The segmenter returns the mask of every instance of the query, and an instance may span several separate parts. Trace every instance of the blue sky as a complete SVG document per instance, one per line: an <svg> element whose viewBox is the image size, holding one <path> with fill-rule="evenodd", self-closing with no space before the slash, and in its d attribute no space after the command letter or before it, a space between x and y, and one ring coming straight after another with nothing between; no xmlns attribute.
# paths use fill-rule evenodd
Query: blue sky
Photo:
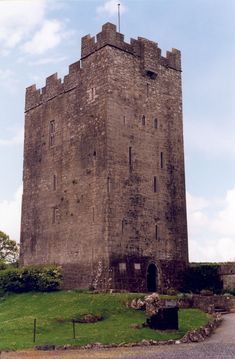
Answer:
<svg viewBox="0 0 235 359"><path fill-rule="evenodd" d="M126 41L133 37L141 36L156 41L164 52L174 47L182 51L183 72L184 127L188 216L190 259L196 261L216 261L235 260L235 228L233 224L235 216L235 94L234 88L235 70L235 0L121 0L121 32L125 34ZM68 71L68 65L80 58L80 37L89 33L94 35L100 31L102 24L108 21L117 22L117 0L111 0L24 0L0 0L0 166L1 170L0 183L0 229L10 234L12 238L19 240L20 206L22 187L23 136L24 116L24 93L27 86L36 83L38 87L43 87L46 77L57 71L62 78Z"/></svg>

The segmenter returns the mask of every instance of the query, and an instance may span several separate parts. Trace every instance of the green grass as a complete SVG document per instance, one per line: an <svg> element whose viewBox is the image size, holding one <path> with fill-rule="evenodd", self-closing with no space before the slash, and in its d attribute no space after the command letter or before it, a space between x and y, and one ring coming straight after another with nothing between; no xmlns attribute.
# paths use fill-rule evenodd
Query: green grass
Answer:
<svg viewBox="0 0 235 359"><path fill-rule="evenodd" d="M180 338L189 330L199 327L207 323L209 318L206 314L196 309L179 310L179 331L164 332L154 331L148 328L134 329L130 328L130 324L142 324L145 320L145 313L127 308L124 304L130 299L141 295L128 293L116 294L97 294L75 291L60 291L52 293L41 293L13 294L6 297L0 298L0 349L20 349L33 347L33 322L35 317L37 320L37 328L36 345L45 344L49 343L59 345L67 344L84 345L89 343L100 342L104 344L112 343L131 342L136 342L145 339L163 340ZM102 321L90 324L76 323L76 339L73 340L72 319L77 318L82 315L88 313L102 315L105 319Z"/></svg>

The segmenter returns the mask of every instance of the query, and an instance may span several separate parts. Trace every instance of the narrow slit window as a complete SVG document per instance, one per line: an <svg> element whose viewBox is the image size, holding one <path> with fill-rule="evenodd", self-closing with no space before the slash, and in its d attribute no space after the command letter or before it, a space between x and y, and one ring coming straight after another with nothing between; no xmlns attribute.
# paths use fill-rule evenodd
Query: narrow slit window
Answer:
<svg viewBox="0 0 235 359"><path fill-rule="evenodd" d="M56 215L57 209L58 208L54 207L52 209L52 223L55 224L56 220Z"/></svg>
<svg viewBox="0 0 235 359"><path fill-rule="evenodd" d="M129 166L131 169L132 165L132 147L129 147Z"/></svg>
<svg viewBox="0 0 235 359"><path fill-rule="evenodd" d="M154 186L154 193L157 193L158 188L157 187L157 178L158 177L154 176L154 181L153 186L154 184L153 188Z"/></svg>
<svg viewBox="0 0 235 359"><path fill-rule="evenodd" d="M156 223L155 228L155 238L157 241L158 237L158 226Z"/></svg>
<svg viewBox="0 0 235 359"><path fill-rule="evenodd" d="M122 235L124 232L124 228L125 222L123 218L122 221L122 229L121 227L122 231Z"/></svg>
<svg viewBox="0 0 235 359"><path fill-rule="evenodd" d="M157 129L158 129L158 120L156 117L154 120L154 128Z"/></svg>
<svg viewBox="0 0 235 359"><path fill-rule="evenodd" d="M95 96L95 88L92 87L91 92L91 99L93 100Z"/></svg>
<svg viewBox="0 0 235 359"><path fill-rule="evenodd" d="M142 124L144 127L146 123L146 119L144 115L142 117Z"/></svg>
<svg viewBox="0 0 235 359"><path fill-rule="evenodd" d="M149 83L147 83L146 90L147 98L149 95Z"/></svg>
<svg viewBox="0 0 235 359"><path fill-rule="evenodd" d="M57 177L54 173L53 178L53 190L56 191L57 187Z"/></svg>
<svg viewBox="0 0 235 359"><path fill-rule="evenodd" d="M93 223L95 219L95 211L93 206L92 208L92 219Z"/></svg>
<svg viewBox="0 0 235 359"><path fill-rule="evenodd" d="M126 118L127 117L123 116L123 124L126 125Z"/></svg>
<svg viewBox="0 0 235 359"><path fill-rule="evenodd" d="M110 193L111 185L111 180L109 176L107 179L107 183L108 193Z"/></svg>
<svg viewBox="0 0 235 359"><path fill-rule="evenodd" d="M160 154L160 165L162 169L164 165L164 160L163 153L162 151Z"/></svg>
<svg viewBox="0 0 235 359"><path fill-rule="evenodd" d="M50 121L49 130L49 142L50 146L54 146L55 144L55 120L51 120L53 121Z"/></svg>

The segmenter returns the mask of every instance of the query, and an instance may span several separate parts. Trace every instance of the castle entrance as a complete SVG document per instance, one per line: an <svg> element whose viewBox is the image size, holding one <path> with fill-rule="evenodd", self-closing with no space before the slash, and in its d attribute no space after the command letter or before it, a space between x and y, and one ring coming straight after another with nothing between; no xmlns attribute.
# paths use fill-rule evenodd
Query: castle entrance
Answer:
<svg viewBox="0 0 235 359"><path fill-rule="evenodd" d="M157 269L155 264L151 263L148 267L147 274L147 291L150 292L156 292L157 290Z"/></svg>

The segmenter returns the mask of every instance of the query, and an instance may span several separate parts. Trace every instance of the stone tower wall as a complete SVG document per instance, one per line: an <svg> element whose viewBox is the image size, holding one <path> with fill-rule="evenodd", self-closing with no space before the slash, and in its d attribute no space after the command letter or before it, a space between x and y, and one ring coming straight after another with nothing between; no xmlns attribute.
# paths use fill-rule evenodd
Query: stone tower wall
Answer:
<svg viewBox="0 0 235 359"><path fill-rule="evenodd" d="M146 290L146 277L149 263L156 263L158 288L162 290L178 285L180 273L188 262L187 232L185 197L180 51L173 50L163 57L156 43L142 38L125 43L123 35L116 32L116 27L108 22L96 38L86 35L82 40L82 61L70 66L70 70L63 83L54 75L50 76L42 90L37 90L34 85L26 90L25 148L24 165L24 189L22 214L21 259L23 264L40 263L56 263L64 265L65 287L85 287L114 288L134 290ZM51 145L51 127L55 126L53 136L55 144Z"/></svg>

